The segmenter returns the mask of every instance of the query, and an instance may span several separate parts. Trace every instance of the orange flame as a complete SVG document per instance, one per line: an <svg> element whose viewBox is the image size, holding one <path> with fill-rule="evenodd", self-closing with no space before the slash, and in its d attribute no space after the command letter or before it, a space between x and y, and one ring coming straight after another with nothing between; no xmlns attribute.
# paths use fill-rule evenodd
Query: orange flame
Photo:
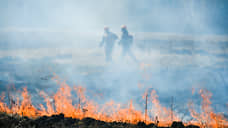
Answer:
<svg viewBox="0 0 228 128"><path fill-rule="evenodd" d="M211 105L212 104L210 100L211 96L212 98L212 93L207 90L203 89L200 89L199 93L202 99L201 106L201 113L197 113L194 109L194 105L193 102L190 102L189 105L189 109L191 116L198 122L196 123L202 127L207 127L220 128L224 128L222 127L227 126L228 123L226 119L222 114L218 114L214 113L212 108Z"/></svg>
<svg viewBox="0 0 228 128"><path fill-rule="evenodd" d="M91 100L88 100L85 94L86 89L81 86L74 86L72 91L70 86L63 82L56 80L60 85L60 87L56 93L51 97L47 95L43 90L38 93L43 97L46 104L40 104L38 108L37 108L32 104L31 97L28 92L27 88L23 88L23 91L21 92L22 100L18 100L21 98L17 97L14 103L8 107L4 101L4 95L3 93L0 99L0 111L5 112L11 114L17 114L23 116L27 116L33 118L45 115L50 116L54 114L58 114L63 113L67 117L77 118L81 119L85 117L91 117L96 119L105 121L109 122L114 121L118 121L132 123L136 123L140 121L145 121L145 118L147 123L156 123L156 120L159 120L159 126L167 126L171 124L171 112L173 115L173 119L177 121L179 120L177 114L170 109L162 106L159 100L155 90L149 91L148 90L144 93L143 98L144 100L146 95L148 95L148 105L152 105L152 109L148 109L148 114L142 111L136 109L134 105L132 100L126 105L124 105L110 101L102 105L100 105ZM200 94L203 99L201 105L202 113L197 113L193 108L193 103L189 104L189 109L192 117L197 121L199 125L203 126L208 125L206 126L220 127L221 124L227 124L227 122L223 115L214 113L211 107L211 103L210 99L212 95L209 91L205 90L200 90ZM77 103L73 104L74 99L72 94L73 90L77 96ZM150 118L153 114L154 118Z"/></svg>

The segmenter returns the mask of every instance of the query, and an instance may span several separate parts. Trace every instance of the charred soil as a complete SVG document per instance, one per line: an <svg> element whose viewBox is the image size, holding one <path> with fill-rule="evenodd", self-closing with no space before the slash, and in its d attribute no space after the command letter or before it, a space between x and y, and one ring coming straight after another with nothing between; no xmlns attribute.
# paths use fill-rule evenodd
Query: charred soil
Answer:
<svg viewBox="0 0 228 128"><path fill-rule="evenodd" d="M62 114L57 115L53 115L49 117L47 116L43 116L35 119L27 118L29 117L24 117L17 115L11 115L3 113L1 113L0 116L0 128L161 128L152 123L150 124L146 124L143 122L138 122L137 124L133 124L121 122L106 122L87 117L82 119L77 119L66 117ZM199 127L194 125L184 126L182 122L173 122L171 126L169 127L174 128L199 128Z"/></svg>

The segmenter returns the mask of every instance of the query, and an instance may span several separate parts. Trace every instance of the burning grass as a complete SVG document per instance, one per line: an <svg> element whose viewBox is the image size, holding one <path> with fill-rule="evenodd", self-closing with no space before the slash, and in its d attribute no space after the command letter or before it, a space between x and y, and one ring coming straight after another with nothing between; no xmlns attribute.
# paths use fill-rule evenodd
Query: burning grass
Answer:
<svg viewBox="0 0 228 128"><path fill-rule="evenodd" d="M7 126L12 127L24 122L26 127L55 127L55 125L59 127L82 127L94 127L96 126L101 128L104 127L127 127L131 128L144 127L153 127L150 125L158 126L162 126L181 125L177 123L173 123L173 120L180 121L177 114L170 109L162 106L159 101L155 90L146 91L142 98L154 105L153 108L147 112L147 107L144 111L136 110L131 100L126 107L113 101L108 102L101 106L93 101L86 98L85 93L85 88L76 85L73 89L77 96L78 102L77 104L73 104L72 88L65 83L60 81L56 76L54 79L61 86L55 94L51 96L47 95L44 91L40 91L40 96L42 96L46 104L39 104L38 107L32 104L31 96L25 87L21 92L22 99L19 98L12 95L8 96L10 100L8 106L4 101L4 95L1 96L0 105L0 111L9 114L7 115L1 114L1 123ZM201 109L202 107L201 113L197 113L194 108L193 103L189 104L189 110L193 119L195 119L191 122L185 123L186 126L190 124L197 125L203 127L224 127L228 126L227 120L225 119L223 115L214 113L211 107L211 101L210 103L211 93L205 90L200 90L199 94L200 94L202 99ZM152 114L155 115L155 119L150 118ZM51 120L50 125L48 122Z"/></svg>

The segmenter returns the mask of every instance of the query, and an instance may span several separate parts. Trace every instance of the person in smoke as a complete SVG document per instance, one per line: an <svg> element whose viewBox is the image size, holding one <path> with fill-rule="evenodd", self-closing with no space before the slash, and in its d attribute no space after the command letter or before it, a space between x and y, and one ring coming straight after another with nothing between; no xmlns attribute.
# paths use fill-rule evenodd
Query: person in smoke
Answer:
<svg viewBox="0 0 228 128"><path fill-rule="evenodd" d="M112 54L115 42L118 38L118 36L112 32L110 30L108 27L104 27L104 35L100 44L100 48L101 47L104 45L105 53L106 61L112 61Z"/></svg>
<svg viewBox="0 0 228 128"><path fill-rule="evenodd" d="M122 47L122 57L125 57L127 53L136 63L137 61L137 60L133 53L132 54L131 48L133 44L133 36L129 34L126 26L125 25L121 27L121 30L122 34L121 38L119 42L119 45L123 46Z"/></svg>

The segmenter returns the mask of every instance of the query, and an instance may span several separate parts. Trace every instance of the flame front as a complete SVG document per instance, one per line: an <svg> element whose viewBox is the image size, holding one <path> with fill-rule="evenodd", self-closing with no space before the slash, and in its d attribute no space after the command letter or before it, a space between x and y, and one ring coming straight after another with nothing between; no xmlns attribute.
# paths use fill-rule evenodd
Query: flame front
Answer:
<svg viewBox="0 0 228 128"><path fill-rule="evenodd" d="M6 104L4 101L4 94L2 94L0 101L0 111L5 112L11 114L17 114L23 116L27 116L32 118L36 118L44 115L49 116L62 113L67 117L77 118L81 119L85 117L91 117L96 119L105 121L109 122L116 121L132 123L136 123L140 121L146 121L146 123L155 123L158 118L160 126L165 126L169 125L173 122L170 117L172 113L173 120L180 120L175 112L168 108L162 106L159 101L155 90L149 91L147 90L143 96L144 101L145 99L145 94L149 94L148 102L152 105L152 109L148 110L148 114L140 110L136 110L132 100L126 105L124 105L110 101L102 105L100 105L91 100L87 99L85 95L85 88L78 86L74 86L73 90L64 82L57 81L60 85L60 87L56 93L52 96L48 96L43 90L38 93L44 98L45 104L40 104L39 107L35 107L32 103L31 98L27 90L27 88L23 88L22 93L21 91L22 100L18 97L16 97L16 100L8 106ZM211 103L210 99L212 95L209 91L205 90L200 90L199 94L200 94L202 98L201 109L201 113L197 113L194 108L193 103L189 103L189 111L195 122L190 122L205 127L203 126L221 127L221 125L227 125L227 122L223 115L214 113L211 107ZM73 105L73 98L71 92L75 92L77 96L77 103ZM157 118L155 119L147 115L152 115Z"/></svg>

